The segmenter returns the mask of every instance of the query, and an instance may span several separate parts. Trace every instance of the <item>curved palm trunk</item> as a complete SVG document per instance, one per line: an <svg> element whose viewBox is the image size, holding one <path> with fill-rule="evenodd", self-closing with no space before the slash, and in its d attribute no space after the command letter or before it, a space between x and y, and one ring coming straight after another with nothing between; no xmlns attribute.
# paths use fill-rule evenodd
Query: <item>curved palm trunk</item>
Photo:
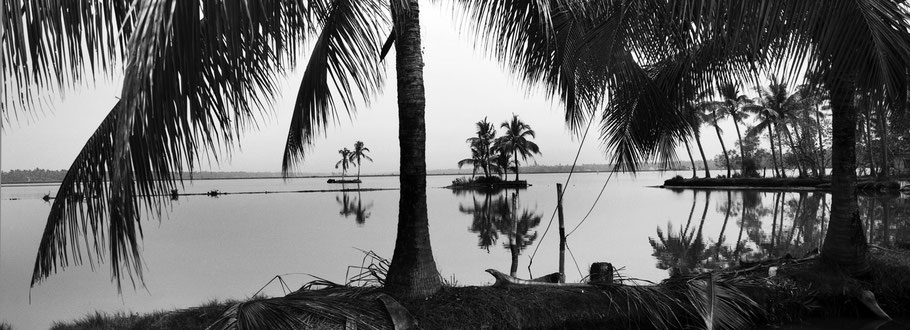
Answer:
<svg viewBox="0 0 910 330"><path fill-rule="evenodd" d="M398 228L394 252L385 283L386 289L400 298L413 298L426 297L438 291L441 287L441 281L432 252L428 224L426 193L426 175L425 152L426 129L425 124L425 95L423 77L423 64L420 33L418 0L408 0L409 10L402 9L400 1L391 1L396 34L396 66L399 113L400 177L400 194ZM395 14L400 12L405 18Z"/></svg>
<svg viewBox="0 0 910 330"><path fill-rule="evenodd" d="M718 127L716 112L712 110L713 119L714 123L714 127L717 135L720 142L725 159L727 172L727 178L733 177L731 175L731 166L728 153L727 152L722 137L719 126Z"/></svg>
<svg viewBox="0 0 910 330"><path fill-rule="evenodd" d="M358 169L357 174L357 178L358 182L360 180L361 172L361 161L359 156L358 155L357 162L357 167Z"/></svg>
<svg viewBox="0 0 910 330"><path fill-rule="evenodd" d="M700 140L699 134L695 133L694 136L705 168L705 172L706 178L710 178L711 177L709 167Z"/></svg>
<svg viewBox="0 0 910 330"><path fill-rule="evenodd" d="M818 105L816 105L816 110L815 112L817 128L818 136L818 146L819 144L818 155L819 178L825 177L825 164L824 157L825 159L824 149L822 129L822 124L820 120L820 110L818 109Z"/></svg>
<svg viewBox="0 0 910 330"><path fill-rule="evenodd" d="M741 133L740 129L738 125L738 119L734 114L733 119L734 123L737 134L739 145L741 161L741 166L740 170L741 175L745 175L745 159L749 156L745 154L743 146L743 142Z"/></svg>
<svg viewBox="0 0 910 330"><path fill-rule="evenodd" d="M788 141L788 145L795 158L798 172L800 177L805 176L805 172L804 167L802 163L802 159L800 149L796 147L792 135L792 133L786 123L783 123L784 130L784 134Z"/></svg>
<svg viewBox="0 0 910 330"><path fill-rule="evenodd" d="M688 156L689 156L692 168L693 178L697 178L696 165L694 159L692 155L690 147L688 143L689 142L684 139L683 140L684 144L687 151Z"/></svg>
<svg viewBox="0 0 910 330"><path fill-rule="evenodd" d="M861 274L869 271L868 252L868 244L864 235L858 211L857 197L855 189L856 175L856 155L855 151L857 114L852 102L854 94L854 89L842 82L830 81L826 83L830 91L830 99L832 111L832 183L831 192L832 196L831 217L821 253L821 257L824 262L840 266L851 274Z"/></svg>
<svg viewBox="0 0 910 330"><path fill-rule="evenodd" d="M781 177L787 178L786 169L786 165L782 148L783 144L780 135L780 129L775 122L774 124L775 128L774 130L777 141L779 159L780 163Z"/></svg>
<svg viewBox="0 0 910 330"><path fill-rule="evenodd" d="M770 146L772 158L772 163L774 171L775 177L781 177L781 172L778 168L777 157L775 152L774 137L771 123L767 127Z"/></svg>

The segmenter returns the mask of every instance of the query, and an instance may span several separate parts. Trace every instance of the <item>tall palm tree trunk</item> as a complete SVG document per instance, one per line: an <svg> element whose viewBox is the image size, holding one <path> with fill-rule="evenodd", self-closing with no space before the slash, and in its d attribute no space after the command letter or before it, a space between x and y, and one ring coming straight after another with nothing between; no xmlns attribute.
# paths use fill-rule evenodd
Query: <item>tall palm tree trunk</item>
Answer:
<svg viewBox="0 0 910 330"><path fill-rule="evenodd" d="M519 165L517 155L518 157L518 152L515 152L514 155L515 169L514 167L515 175L515 180L516 182L519 181Z"/></svg>
<svg viewBox="0 0 910 330"><path fill-rule="evenodd" d="M785 178L787 177L786 170L787 169L783 151L782 147L783 145L780 135L780 129L775 122L774 125L775 127L774 131L777 141L778 152L781 172L781 176Z"/></svg>
<svg viewBox="0 0 910 330"><path fill-rule="evenodd" d="M358 169L357 174L357 178L358 182L360 180L361 172L361 164L360 157L358 157L357 162L357 169Z"/></svg>
<svg viewBox="0 0 910 330"><path fill-rule="evenodd" d="M775 148L773 134L772 125L769 124L767 127L768 132L768 136L770 144L771 153L772 157L772 163L775 175L775 177L781 177L781 172L778 168L777 157L775 152Z"/></svg>
<svg viewBox="0 0 910 330"><path fill-rule="evenodd" d="M719 126L718 127L716 112L712 111L715 130L721 145L723 154L725 158L727 173L728 178L732 177L731 174L731 166L728 154L725 147Z"/></svg>
<svg viewBox="0 0 910 330"><path fill-rule="evenodd" d="M701 157L704 165L705 167L705 172L706 178L710 178L711 177L708 163L705 156L700 139L700 137L698 133L694 134L694 135L699 151Z"/></svg>
<svg viewBox="0 0 910 330"><path fill-rule="evenodd" d="M420 35L418 0L408 0L409 9L401 8L400 1L391 1L391 8L395 25L396 66L399 113L400 173L400 196L397 235L393 257L387 275L385 286L388 291L401 298L413 298L426 297L438 291L441 287L441 281L432 252L429 233L426 196L426 174L425 151L426 130L425 123L425 94L423 76L423 63Z"/></svg>
<svg viewBox="0 0 910 330"><path fill-rule="evenodd" d="M879 173L879 179L885 179L890 176L889 165L890 165L889 158L889 154L887 125L886 114L879 114L877 124L878 122L878 129L880 138L881 152L881 170Z"/></svg>
<svg viewBox="0 0 910 330"><path fill-rule="evenodd" d="M873 154L871 138L871 127L869 119L870 115L869 107L865 107L864 112L864 126L865 148L867 152L868 156L869 165L870 171L870 175L874 177L877 176L877 169L875 163L875 159ZM832 149L833 147L833 140L832 142Z"/></svg>
<svg viewBox="0 0 910 330"><path fill-rule="evenodd" d="M785 137L786 137L788 142L788 146L793 154L796 161L797 169L800 177L805 176L805 171L804 167L802 163L802 159L800 149L796 145L793 140L792 133L786 123L783 123L783 128Z"/></svg>
<svg viewBox="0 0 910 330"><path fill-rule="evenodd" d="M748 156L747 154L746 156L743 146L743 142L741 132L737 122L738 122L737 117L733 115L733 119L738 138L739 148L740 149L741 165L740 171L741 175L745 175L745 160Z"/></svg>
<svg viewBox="0 0 910 330"><path fill-rule="evenodd" d="M819 145L818 155L819 178L825 177L825 164L824 157L825 159L824 149L822 129L822 124L820 120L820 112L817 104L815 113L818 136L818 147Z"/></svg>
<svg viewBox="0 0 910 330"><path fill-rule="evenodd" d="M689 156L692 168L693 178L697 178L696 166L689 144L687 140L683 139L684 144L686 148L688 156Z"/></svg>
<svg viewBox="0 0 910 330"><path fill-rule="evenodd" d="M840 266L852 274L860 274L869 271L868 252L868 244L864 235L858 211L857 197L855 189L856 175L856 128L857 112L852 103L855 89L846 82L830 80L826 83L830 91L830 99L832 111L832 193L831 218L820 256L824 262Z"/></svg>

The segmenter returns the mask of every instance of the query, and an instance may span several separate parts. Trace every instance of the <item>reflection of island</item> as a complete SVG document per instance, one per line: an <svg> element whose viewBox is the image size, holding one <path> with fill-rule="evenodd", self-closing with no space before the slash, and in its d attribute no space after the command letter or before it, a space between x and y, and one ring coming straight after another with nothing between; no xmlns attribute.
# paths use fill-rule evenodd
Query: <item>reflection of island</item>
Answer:
<svg viewBox="0 0 910 330"><path fill-rule="evenodd" d="M371 215L370 210L374 204L370 203L365 206L362 202L362 197L359 191L356 196L350 196L348 192L342 192L342 196L336 196L336 200L341 206L340 214L347 218L354 216L355 220L359 225L363 225L370 216Z"/></svg>
<svg viewBox="0 0 910 330"><path fill-rule="evenodd" d="M649 238L658 268L669 270L674 274L683 274L737 265L741 260L752 261L789 256L799 258L817 252L824 242L824 235L830 215L829 195L821 192L758 192L753 190L720 192L700 191L692 190L692 205L686 222L676 226L668 224L665 230L658 226L656 238ZM910 248L910 201L898 194L861 194L858 199L860 216L864 223L868 243L889 248ZM717 215L708 220L721 224L719 232L716 236L703 233L712 197L720 200L715 200ZM704 203L700 219L694 216L699 201ZM707 243L715 237L716 241Z"/></svg>
<svg viewBox="0 0 910 330"><path fill-rule="evenodd" d="M459 210L463 213L473 215L470 231L478 234L479 241L478 246L489 252L489 248L497 242L500 234L507 238L507 242L504 242L504 247L510 251L512 261L511 262L510 273L514 276L517 271L518 258L522 251L533 243L537 236L537 232L532 230L541 223L542 215L533 210L519 209L518 194L506 192L500 194L488 193L474 195L472 206L459 205Z"/></svg>

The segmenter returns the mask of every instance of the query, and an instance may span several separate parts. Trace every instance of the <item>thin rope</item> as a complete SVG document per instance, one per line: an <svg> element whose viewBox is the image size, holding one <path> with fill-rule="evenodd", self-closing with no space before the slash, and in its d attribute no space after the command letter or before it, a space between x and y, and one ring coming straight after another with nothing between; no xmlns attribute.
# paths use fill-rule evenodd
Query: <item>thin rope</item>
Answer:
<svg viewBox="0 0 910 330"><path fill-rule="evenodd" d="M575 265L581 279L584 279L584 276L576 259L574 255L574 254L568 244L568 241L566 241L566 248L568 251Z"/></svg>
<svg viewBox="0 0 910 330"><path fill-rule="evenodd" d="M588 218L601 198L608 184L616 171L617 167L614 167L596 198L591 207L583 218L566 236L566 239L579 228Z"/></svg>
<svg viewBox="0 0 910 330"><path fill-rule="evenodd" d="M571 179L583 146L592 123L594 122L593 114L584 132L571 168L564 185L565 189L558 194L558 201L561 201L565 193L568 188L568 184ZM558 204L554 209L549 220L546 228L540 239L538 239L538 243L535 248L534 251L530 257L528 268L529 274L532 278L531 266L542 241L550 229L558 209Z"/></svg>

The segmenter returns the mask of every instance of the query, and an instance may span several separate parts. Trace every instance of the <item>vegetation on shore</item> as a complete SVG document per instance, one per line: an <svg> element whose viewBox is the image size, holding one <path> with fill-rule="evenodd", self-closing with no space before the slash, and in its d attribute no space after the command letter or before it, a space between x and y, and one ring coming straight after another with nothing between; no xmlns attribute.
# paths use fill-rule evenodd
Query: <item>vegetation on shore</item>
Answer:
<svg viewBox="0 0 910 330"><path fill-rule="evenodd" d="M831 189L831 180L808 177L774 178L755 178L751 177L737 178L684 178L680 176L675 177L664 181L663 187L698 187L753 188L793 188L827 190ZM862 177L855 182L855 188L860 191L897 191L903 189L898 181L879 181L872 177L863 179Z"/></svg>
<svg viewBox="0 0 910 330"><path fill-rule="evenodd" d="M871 317L871 312L858 299L858 293L868 289L876 297L881 308L891 316L910 316L910 283L901 275L910 272L910 251L875 248L870 254L871 274L866 280L853 278L820 262L817 256L802 259L784 258L744 264L713 272L676 275L654 286L620 278L616 284L594 283L589 287L552 287L530 286L507 287L485 286L445 286L427 299L405 299L399 301L423 329L475 329L487 327L501 329L536 328L601 328L605 327L674 329L691 327L704 328L710 322L715 328L726 329L792 322L811 317ZM385 315L388 309L376 301L383 290L378 287L329 286L325 289L299 291L284 297L251 299L243 302L211 302L199 307L167 312L161 311L142 315L117 313L113 314L95 313L75 321L55 324L54 329L200 329L220 319L214 328L223 329L239 323L272 325L282 322L293 325L343 326L347 322L354 322L363 328L390 329L392 325L387 318L368 315ZM355 311L367 316L357 320L344 318ZM336 304L337 310L319 310L319 304Z"/></svg>

